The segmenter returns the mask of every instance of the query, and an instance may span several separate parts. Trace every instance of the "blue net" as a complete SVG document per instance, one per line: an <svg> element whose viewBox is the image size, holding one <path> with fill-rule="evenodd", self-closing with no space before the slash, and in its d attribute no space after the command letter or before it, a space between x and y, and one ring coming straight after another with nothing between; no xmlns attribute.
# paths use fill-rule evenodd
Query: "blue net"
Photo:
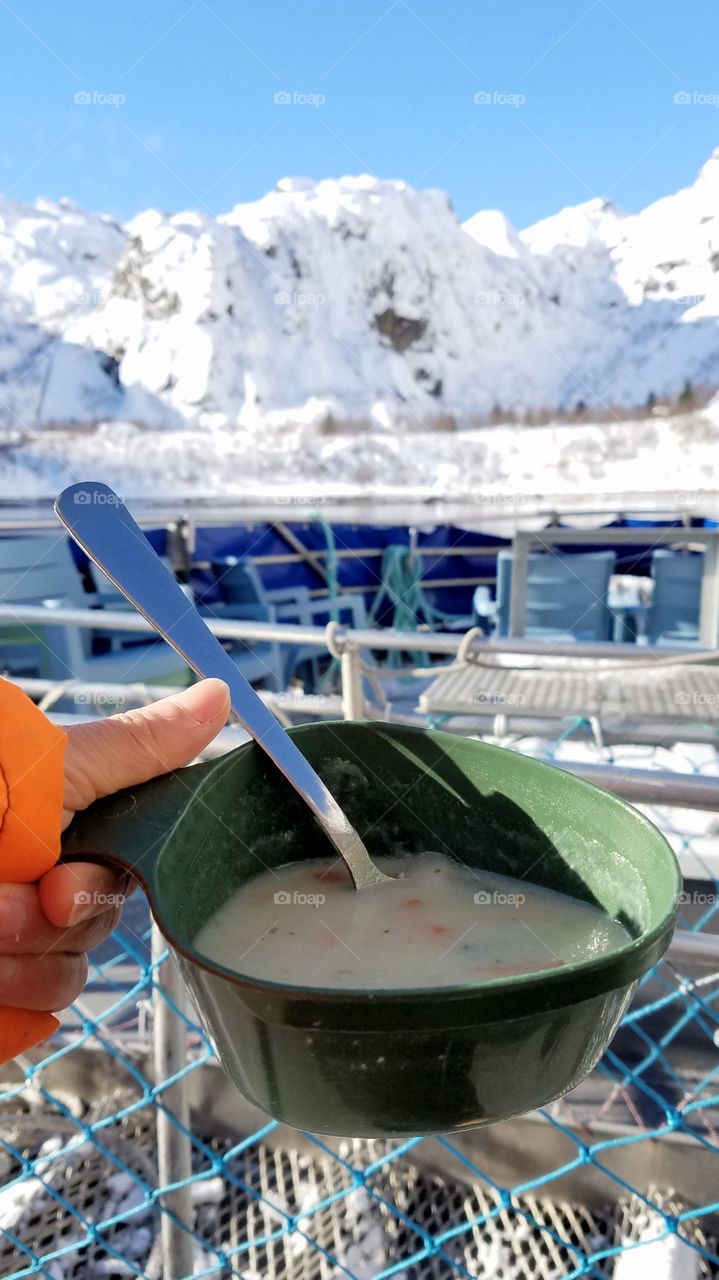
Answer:
<svg viewBox="0 0 719 1280"><path fill-rule="evenodd" d="M170 986L167 955L151 953L147 904L136 894L112 940L92 957L90 983L50 1043L0 1070L0 1276L77 1280L134 1276L173 1280L162 1253L162 1219L174 1226L185 1268L174 1275L235 1276L248 1280L443 1280L458 1276L520 1280L587 1275L632 1280L719 1274L719 974L706 960L680 966L670 955L646 978L600 1066L575 1091L537 1114L459 1136L398 1141L336 1141L297 1132L260 1116L225 1081L199 1026ZM683 858L686 877L680 925L699 934L717 933L717 833L712 815L665 808L649 811ZM551 742L525 739L509 745L559 761L590 754L617 764L717 774L714 747L662 748L580 746L577 724ZM152 1051L153 1004L163 1000L185 1029L186 1057L177 1072L155 1081ZM164 1117L190 1143L191 1167L163 1183L158 1172L158 1121Z"/></svg>

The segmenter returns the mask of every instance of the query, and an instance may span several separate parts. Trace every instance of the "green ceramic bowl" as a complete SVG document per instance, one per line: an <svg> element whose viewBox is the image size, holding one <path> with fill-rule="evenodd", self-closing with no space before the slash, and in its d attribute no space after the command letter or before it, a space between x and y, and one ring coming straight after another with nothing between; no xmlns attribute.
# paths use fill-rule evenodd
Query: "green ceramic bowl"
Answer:
<svg viewBox="0 0 719 1280"><path fill-rule="evenodd" d="M301 726L290 733L330 786L373 852L442 850L473 866L528 880L598 905L627 926L632 939L611 952L557 969L442 989L396 990L377 991L312 989L265 982L210 962L194 948L193 938L216 909L263 866L332 854L312 817L262 751L251 743L221 758L109 798L75 821L65 841L65 856L93 856L128 867L142 882L158 924L171 945L203 1024L227 1073L246 1097L273 1116L300 1128L346 1136L394 1136L453 1131L494 1122L536 1108L571 1089L593 1068L609 1043L639 978L663 955L672 935L681 882L676 859L662 835L633 807L562 770L479 741L392 725L338 722Z"/></svg>

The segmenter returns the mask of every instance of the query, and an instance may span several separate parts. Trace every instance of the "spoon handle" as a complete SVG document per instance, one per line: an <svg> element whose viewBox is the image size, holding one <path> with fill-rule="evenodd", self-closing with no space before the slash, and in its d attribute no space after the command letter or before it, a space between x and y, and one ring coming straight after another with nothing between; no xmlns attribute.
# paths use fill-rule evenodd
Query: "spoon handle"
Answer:
<svg viewBox="0 0 719 1280"><path fill-rule="evenodd" d="M85 481L66 488L55 502L55 512L76 542L135 607L200 677L220 677L229 687L232 709L238 721L264 750L307 803L324 831L346 863L357 890L387 878L372 862L362 840L322 780L239 670L158 556L120 498L107 485Z"/></svg>

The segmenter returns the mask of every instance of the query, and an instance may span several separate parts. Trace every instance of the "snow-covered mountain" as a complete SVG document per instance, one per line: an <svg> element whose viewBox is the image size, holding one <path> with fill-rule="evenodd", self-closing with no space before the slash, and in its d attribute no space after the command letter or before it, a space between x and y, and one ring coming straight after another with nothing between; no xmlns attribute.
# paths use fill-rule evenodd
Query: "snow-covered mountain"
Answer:
<svg viewBox="0 0 719 1280"><path fill-rule="evenodd" d="M365 176L318 182L288 178L259 202L237 206L226 215L144 213L125 226L70 204L0 202L0 427L19 438L39 427L124 420L155 428L258 428L288 424L375 423L378 428L472 422L493 411L645 404L648 396L674 396L686 382L719 387L719 149L690 187L631 216L601 199L568 209L518 234L498 211L481 212L461 226L444 194Z"/></svg>

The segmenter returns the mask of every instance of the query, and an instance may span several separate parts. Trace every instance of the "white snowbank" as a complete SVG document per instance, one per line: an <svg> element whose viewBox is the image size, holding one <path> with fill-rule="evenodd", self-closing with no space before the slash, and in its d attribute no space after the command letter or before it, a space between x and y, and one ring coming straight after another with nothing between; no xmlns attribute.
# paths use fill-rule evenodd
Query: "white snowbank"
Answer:
<svg viewBox="0 0 719 1280"><path fill-rule="evenodd" d="M90 432L66 431L23 437L22 432L0 432L0 494L28 500L54 496L61 487L85 476L105 481L127 498L224 498L246 503L274 502L292 507L321 507L333 501L392 505L399 519L401 503L445 502L453 507L435 516L490 531L509 532L516 518L541 511L683 511L719 517L719 412L711 411L664 419L648 419L607 424L560 425L532 428L509 426L448 433L372 430L324 434L309 424L276 429L225 428L154 431L119 422L107 423Z"/></svg>

